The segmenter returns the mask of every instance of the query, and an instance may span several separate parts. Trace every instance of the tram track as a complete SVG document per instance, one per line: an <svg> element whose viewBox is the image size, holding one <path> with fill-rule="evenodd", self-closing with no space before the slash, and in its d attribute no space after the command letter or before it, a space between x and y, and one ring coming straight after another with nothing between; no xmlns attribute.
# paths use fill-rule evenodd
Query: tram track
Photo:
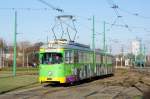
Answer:
<svg viewBox="0 0 150 99"><path fill-rule="evenodd" d="M66 86L62 84L46 84L41 87L24 91L12 94L4 94L6 95L10 95L10 97L8 98L1 98L0 96L0 99L10 99L11 96L16 99L43 99L47 98L49 99L53 99L54 96L57 99L57 98L66 99L77 99L82 97L84 99L96 99L90 97L97 97L102 96L100 97L106 96L110 96L111 94L111 98L109 99L120 99L120 97L126 97L122 99L132 99L130 95L133 94L133 97L134 96L133 92L137 93L138 96L143 94L149 89L150 85L146 82L145 81L144 77L150 77L149 76L138 72L134 72L130 70L128 72L124 73L121 72L116 74L114 76L107 78L102 78L95 80L80 82L80 84L70 85ZM150 78L146 78L148 79Z"/></svg>
<svg viewBox="0 0 150 99"><path fill-rule="evenodd" d="M79 90L83 88L89 87L90 88L94 86L95 85L97 85L91 81L92 82L87 83L83 83L76 85L70 85L66 87L67 86L61 85L51 86L50 84L46 85L43 85L45 86L34 90L27 91L16 94L18 96L19 95L23 95L23 96L27 95L28 99L30 99L31 97L31 99L37 96L43 99L45 99L43 98L50 94L58 93L62 91L73 90L77 90L78 89ZM88 91L88 95L89 94L93 93L93 91L89 93Z"/></svg>
<svg viewBox="0 0 150 99"><path fill-rule="evenodd" d="M95 89L91 91L86 93L84 96L86 98L94 95L98 95L97 94L102 92L102 93L107 90L108 92L112 90L107 89L108 87L112 85L112 86L116 86L120 85L118 86L123 87L126 89L127 89L131 87L136 89L143 94L144 94L146 90L144 89L145 87L147 90L149 86L150 87L149 85L145 84L145 82L140 80L142 79L141 78L143 75L137 79L135 80L137 81L132 80L133 78L131 77L135 75L130 76L130 75L128 76L123 78L122 81L121 81L117 83L111 84L111 83L116 81L116 80L115 76L114 79L113 79L109 82L110 81L106 82L105 81L104 83L102 79L98 80L99 81L101 82L102 81L104 86L103 85L102 89L99 90ZM86 87L91 88L98 85L96 84L98 83L94 83L98 81L91 81L93 82L85 83L80 85L74 86L72 86L66 89L66 88L61 90L64 90L62 91L68 90L72 90L72 89L74 90L79 88L80 89L84 88ZM124 92L123 88L122 90L117 92L113 97L112 99L116 99L118 97L123 96L121 97L126 97L126 99L131 99L128 97L130 96L125 93ZM45 94L53 92L51 91L49 92L48 92ZM57 90L56 92L58 92ZM108 84L105 84L106 83ZM144 88L143 87L144 85Z"/></svg>
<svg viewBox="0 0 150 99"><path fill-rule="evenodd" d="M43 87L37 88L35 88L27 90L20 92L22 91L15 93L7 93L4 95L9 95L13 94L14 99L16 97L23 97L21 96L26 97L23 99L31 99L37 96L42 98L49 94L52 94L57 92L58 93L62 91L70 90L82 87L88 86L87 82L86 84L82 85L84 84L72 86L65 87L67 86L61 85L52 86L49 84L43 85Z"/></svg>
<svg viewBox="0 0 150 99"><path fill-rule="evenodd" d="M142 67L144 68L132 68L131 71L138 72L145 75L150 75L150 68Z"/></svg>

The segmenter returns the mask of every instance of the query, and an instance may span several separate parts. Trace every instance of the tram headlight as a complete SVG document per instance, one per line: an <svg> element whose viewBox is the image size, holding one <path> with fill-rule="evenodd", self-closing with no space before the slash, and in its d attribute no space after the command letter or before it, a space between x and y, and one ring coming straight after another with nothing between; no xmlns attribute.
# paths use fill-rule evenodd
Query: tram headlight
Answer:
<svg viewBox="0 0 150 99"><path fill-rule="evenodd" d="M52 74L51 70L50 72L49 70L48 75L51 76Z"/></svg>

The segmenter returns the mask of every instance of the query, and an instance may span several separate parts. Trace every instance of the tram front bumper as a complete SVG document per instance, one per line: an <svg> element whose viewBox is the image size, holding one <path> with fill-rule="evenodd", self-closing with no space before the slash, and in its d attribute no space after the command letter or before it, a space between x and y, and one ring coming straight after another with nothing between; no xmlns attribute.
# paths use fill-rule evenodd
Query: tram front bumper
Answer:
<svg viewBox="0 0 150 99"><path fill-rule="evenodd" d="M53 82L66 83L66 77L39 77L39 81L40 83L47 82Z"/></svg>

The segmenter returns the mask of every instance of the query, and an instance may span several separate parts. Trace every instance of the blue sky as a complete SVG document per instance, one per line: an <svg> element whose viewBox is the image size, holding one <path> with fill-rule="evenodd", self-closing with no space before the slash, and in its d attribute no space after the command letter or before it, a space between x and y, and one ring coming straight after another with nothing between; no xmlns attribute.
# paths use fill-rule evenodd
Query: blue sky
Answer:
<svg viewBox="0 0 150 99"><path fill-rule="evenodd" d="M150 33L150 15L149 11L150 7L149 8L150 1L148 0L110 0L111 2L112 1L119 6L119 8L127 11L130 13L124 13L126 12L118 9L117 8L118 14L122 16L122 18L118 18L114 11L108 3L109 0L45 0L47 2L56 7L64 9L64 13L59 13L56 11L52 10L52 9L47 11L43 10L39 11L27 10L22 10L18 8L48 8L47 6L41 3L37 0L0 0L0 37L4 39L6 42L11 43L13 42L14 24L14 11L9 9L10 10L2 9L3 8L16 8L18 13L17 23L18 25L18 30L17 41L27 41L34 42L41 41L46 42L47 35L50 40L54 39L53 38L53 35L51 29L53 27L54 23L55 16L65 14L74 15L77 21L76 22L76 27L78 31L77 37L76 41L82 43L87 44L91 44L92 30L91 32L92 26L92 21L87 19L92 17L94 14L95 18L96 41L96 47L102 47L103 43L102 42L102 35L97 34L97 32L102 33L103 31L103 21L105 21L112 24L115 20L117 18L116 23L116 24L127 25L129 26L129 29L124 27L114 26L109 25L111 24L106 24L106 37L108 46L112 46L112 51L116 53L120 52L121 46L124 46L124 51L128 51L130 47L130 42L137 37L141 38L142 39L144 44L146 44L147 49L149 49L149 45L150 39L149 41ZM132 13L136 13L140 14L138 16L132 15L130 14ZM113 42L117 40L118 41L117 43ZM60 34L57 33L58 37ZM141 16L143 17L138 17ZM131 29L130 31L128 30Z"/></svg>

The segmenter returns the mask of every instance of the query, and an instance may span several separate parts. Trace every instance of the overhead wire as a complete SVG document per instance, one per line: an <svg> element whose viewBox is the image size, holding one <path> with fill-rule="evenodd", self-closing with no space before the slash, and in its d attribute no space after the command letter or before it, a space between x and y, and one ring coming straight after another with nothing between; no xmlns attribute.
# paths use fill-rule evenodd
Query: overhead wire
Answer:
<svg viewBox="0 0 150 99"><path fill-rule="evenodd" d="M35 10L33 11L38 10L36 11L43 10L55 10L55 11L63 13L65 11L63 9L56 7L55 7L51 4L43 0L36 0L39 2L47 6L48 7L50 8L0 8L0 10L26 10L30 11Z"/></svg>
<svg viewBox="0 0 150 99"><path fill-rule="evenodd" d="M128 31L132 32L131 28L129 27L130 26L126 24L122 17L124 17L120 15L117 9L120 7L115 3L114 4L113 0L106 0L107 2L111 7L114 11L116 15L116 17L121 18L123 19L121 19L126 29L127 27Z"/></svg>
<svg viewBox="0 0 150 99"><path fill-rule="evenodd" d="M48 11L52 9L47 8L0 8L0 10L20 10L33 11ZM118 16L114 21L113 23L107 22L105 23L109 25L110 25L111 29L113 26L118 27L124 27L125 28L129 26L121 24L116 24L118 19ZM146 29L143 27L132 26L132 28L143 28L143 30L147 31L145 32L150 32L148 29ZM80 16L76 16L86 20L89 20L87 21L91 20L91 18ZM96 20L96 21L101 22L103 21ZM74 28L72 27L71 27L72 29Z"/></svg>
<svg viewBox="0 0 150 99"><path fill-rule="evenodd" d="M150 19L150 17L149 16L145 16L141 15L138 13L133 13L119 7L118 9L123 12L128 14L134 16L145 19Z"/></svg>
<svg viewBox="0 0 150 99"><path fill-rule="evenodd" d="M105 23L108 25L110 25L110 27L116 26L114 27L120 27L124 28L129 27L125 24L117 24L118 18L117 16L113 22L110 22L106 21ZM147 28L140 26L134 26L130 25L130 28L135 29L141 29L147 32L150 32L149 28ZM81 18L87 21L93 20L91 18L83 16L77 16L77 18ZM103 23L103 21L101 21L97 19L96 20L95 18L96 22Z"/></svg>
<svg viewBox="0 0 150 99"><path fill-rule="evenodd" d="M10 10L15 11L17 10L20 11L18 10L23 11L50 11L52 9L48 8L0 8L0 10Z"/></svg>
<svg viewBox="0 0 150 99"><path fill-rule="evenodd" d="M110 28L111 29L107 29L110 31L117 22L118 18L117 16L111 25Z"/></svg>
<svg viewBox="0 0 150 99"><path fill-rule="evenodd" d="M60 8L55 7L49 3L43 0L36 0L44 4L50 8L52 8L52 9L57 11L60 12L64 12L64 10Z"/></svg>
<svg viewBox="0 0 150 99"><path fill-rule="evenodd" d="M107 30L108 31L110 31L112 28L113 27L128 28L129 33L130 32L134 32L132 31L136 29L137 31L137 29L140 30L144 30L144 32L146 32L150 33L150 32L149 28L147 28L140 26L134 26L130 25L130 27L126 24L117 24L118 21L118 17L116 17L116 19L112 22L110 22L106 21L105 23L110 26ZM82 16L77 15L76 18L79 19L81 18L82 19L86 21L90 21L93 19L88 17ZM97 19L95 19L96 23L102 23L104 22ZM81 26L85 26L86 30L87 29L89 28L90 32L92 29L90 29L90 27L83 25ZM101 34L103 33L97 32L97 34ZM132 30L130 30L131 27Z"/></svg>
<svg viewBox="0 0 150 99"><path fill-rule="evenodd" d="M39 10L43 11L44 10L45 11L54 10L58 12L62 12L60 13L64 12L64 10L60 8L56 7L49 3L43 0L36 0L39 2L47 6L48 7L50 8L0 8L0 10L21 10L34 11L39 11Z"/></svg>
<svg viewBox="0 0 150 99"><path fill-rule="evenodd" d="M147 16L142 16L142 15L140 15L139 13L133 13L123 9L115 3L115 4L113 0L106 0L108 4L111 6L111 8L113 8L115 12L116 16L123 17L119 15L118 9L120 11L130 14L130 15L133 15L141 18L144 18L144 19L149 19L150 17ZM128 31L132 32L132 30L136 28L136 29L143 29L145 32L150 32L148 29L146 29L144 27L130 26L125 23L124 20L121 21L124 23L124 26L123 25L115 25L114 23L113 26L125 27L125 28L128 28ZM112 26L110 28L112 28ZM123 19L123 18L122 19ZM131 29L132 28L132 29Z"/></svg>
<svg viewBox="0 0 150 99"><path fill-rule="evenodd" d="M137 13L133 13L126 11L121 8L116 4L112 1L114 0L106 0L109 5L111 5L111 8L113 8L116 15L117 16L113 22L114 23L106 22L106 24L110 25L110 28L114 27L113 26L126 28L131 32L132 30L131 31L131 27L132 29L134 28L140 29L138 28L140 28L146 31L146 32L150 32L149 30L143 27L131 26L129 28L129 24L128 26L124 21L122 17L124 17L120 15L118 11L118 10L126 12L126 13L141 17L146 18L150 18L148 17L142 16ZM64 10L59 8L57 8L43 0L36 0L48 6L50 8L0 8L0 10L20 10L35 11L48 11L52 9L57 11L60 12L64 12ZM87 20L91 20L92 19L84 16L76 16ZM121 17L123 24L117 24L117 22ZM70 28L74 29L73 27ZM76 28L75 31L77 31ZM98 31L97 33L99 33Z"/></svg>
<svg viewBox="0 0 150 99"><path fill-rule="evenodd" d="M75 36L74 36L73 40L74 42L78 31L77 30L75 26L75 25L74 21L76 20L72 20L72 21L74 28L75 32Z"/></svg>
<svg viewBox="0 0 150 99"><path fill-rule="evenodd" d="M107 0L107 1L109 5L113 4L112 8L117 9L128 14L138 17L146 19L150 19L150 17L149 16L145 16L141 15L138 13L133 13L121 8L121 7L114 3L115 2L111 0ZM118 15L118 12L114 12L117 13Z"/></svg>

